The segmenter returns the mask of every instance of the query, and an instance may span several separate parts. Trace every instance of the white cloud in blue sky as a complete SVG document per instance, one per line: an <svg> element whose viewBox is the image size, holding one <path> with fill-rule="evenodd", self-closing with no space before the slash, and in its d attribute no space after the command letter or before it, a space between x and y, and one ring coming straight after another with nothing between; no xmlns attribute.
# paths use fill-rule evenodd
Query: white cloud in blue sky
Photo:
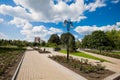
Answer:
<svg viewBox="0 0 120 80"><path fill-rule="evenodd" d="M111 3L115 3L115 4L119 2L120 0L111 0Z"/></svg>
<svg viewBox="0 0 120 80"><path fill-rule="evenodd" d="M101 26L99 27L95 25L91 26L79 26L74 29L77 33L84 35L90 34L92 32L98 30L105 31L109 31L113 29L118 30L120 30L119 25L120 27L120 22L115 23L117 24L111 25Z"/></svg>
<svg viewBox="0 0 120 80"><path fill-rule="evenodd" d="M1 17L0 19L0 23L2 23L4 21Z"/></svg>
<svg viewBox="0 0 120 80"><path fill-rule="evenodd" d="M6 35L2 33L0 33L0 39L8 39Z"/></svg>
<svg viewBox="0 0 120 80"><path fill-rule="evenodd" d="M89 11L95 11L97 7L98 8L106 6L106 5L103 0L97 0L94 2L88 4L84 4L84 0L76 0L76 2L71 4L71 5L66 4L66 3L61 0L58 1L58 4L54 4L52 0L14 0L14 2L15 2L17 6L12 7L14 6L6 5L2 4L0 7L0 13L5 15L9 15L11 16L20 18L25 19L29 21L33 21L50 22L55 22L62 21L69 18L73 21L79 21L86 18L83 13L88 10Z"/></svg>
<svg viewBox="0 0 120 80"><path fill-rule="evenodd" d="M99 20L97 17L101 18L98 16L93 15L92 18L89 17L91 17L90 14L95 13L99 14L97 12L98 9L101 9L99 13L104 14L106 10L106 8L103 12L101 8L105 8L111 4L107 4L107 1L105 0L99 0L91 1L91 2L88 0L56 0L57 1L56 5L54 2L55 0L13 0L13 1L10 2L7 3L7 0L4 5L4 2L4 1L0 3L0 23L6 22L6 25L0 24L1 27L2 25L1 31L0 29L1 34L5 32L6 34L8 30L4 30L8 28L2 26L11 26L11 28L16 25L18 32L19 30L19 34L23 35L25 40L27 40L32 41L35 36L38 36L42 38L40 39L47 40L50 35L56 33L59 35L63 33L65 31L64 28L61 28L60 22L62 22L66 19L70 19L74 22L75 22L76 27L72 30L73 34L78 38L82 38L83 36L82 37L78 35L82 35L87 34L95 30L102 30L106 31L107 30L111 30L112 28L119 29L117 25L120 21L120 19L118 19L118 17L114 19L114 15L117 15L115 14L113 15L113 19L111 22L113 23L107 23L107 22L105 23L109 25L103 25L99 27L98 24L102 22L98 22L93 24L96 26L91 26L91 25L87 23L92 23L96 21L98 21L94 19L94 21L88 19L90 19L94 18L94 17ZM119 0L112 0L111 3L119 3ZM84 25L80 25L82 20L89 20L85 22L84 21ZM12 18L8 18L8 16L10 17ZM119 14L118 12L117 16ZM114 25L113 22L112 21L114 21ZM56 24L57 22L58 24L58 25ZM88 3L85 2L87 1ZM68 3L71 2L70 4ZM35 23L37 24L32 24ZM110 19L112 19L111 17ZM109 19L108 20L109 22ZM52 25L53 24L55 25Z"/></svg>

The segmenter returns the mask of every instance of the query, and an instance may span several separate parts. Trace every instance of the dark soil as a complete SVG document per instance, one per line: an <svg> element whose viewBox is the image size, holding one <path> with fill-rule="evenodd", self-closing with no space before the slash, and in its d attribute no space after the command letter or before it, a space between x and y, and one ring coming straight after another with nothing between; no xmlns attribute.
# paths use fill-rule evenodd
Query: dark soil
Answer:
<svg viewBox="0 0 120 80"><path fill-rule="evenodd" d="M86 78L89 80L101 80L115 73L111 71L106 69L94 72L86 73L79 70L81 69L77 68L74 68L69 65L67 64L69 63L63 63L60 61L61 62L54 60L56 59L52 59L50 56L51 59L57 62L71 70Z"/></svg>
<svg viewBox="0 0 120 80"><path fill-rule="evenodd" d="M8 67L3 74L0 75L0 80L11 80L14 74L19 63L22 57L22 56L23 55L19 56L18 60L11 66Z"/></svg>
<svg viewBox="0 0 120 80"><path fill-rule="evenodd" d="M118 77L113 80L120 80L120 76L118 76Z"/></svg>
<svg viewBox="0 0 120 80"><path fill-rule="evenodd" d="M16 56L15 60L13 62L12 60L9 62L12 62L12 64L7 66L5 64L6 67L4 72L0 74L0 80L11 80L14 74L19 63L24 53L23 52L18 55L20 56ZM4 61L4 60L3 59L3 61Z"/></svg>
<svg viewBox="0 0 120 80"><path fill-rule="evenodd" d="M88 73L84 73L79 71L79 69L74 69L67 65L67 64L59 63L73 71L86 78L89 80L101 80L107 77L108 76L112 75L113 73L114 75L114 72L107 70L106 70L99 72L93 73L95 72Z"/></svg>

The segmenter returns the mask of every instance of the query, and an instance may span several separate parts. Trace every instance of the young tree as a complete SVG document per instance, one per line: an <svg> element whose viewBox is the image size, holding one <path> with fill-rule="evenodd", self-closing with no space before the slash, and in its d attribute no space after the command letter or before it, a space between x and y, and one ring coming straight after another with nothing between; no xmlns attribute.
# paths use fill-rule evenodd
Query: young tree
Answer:
<svg viewBox="0 0 120 80"><path fill-rule="evenodd" d="M76 46L75 46L75 37L71 33L68 32L68 33L64 33L61 35L61 43L65 47L68 44L69 45L69 50L70 50L70 52L73 52L76 51ZM69 44L68 43L69 43Z"/></svg>

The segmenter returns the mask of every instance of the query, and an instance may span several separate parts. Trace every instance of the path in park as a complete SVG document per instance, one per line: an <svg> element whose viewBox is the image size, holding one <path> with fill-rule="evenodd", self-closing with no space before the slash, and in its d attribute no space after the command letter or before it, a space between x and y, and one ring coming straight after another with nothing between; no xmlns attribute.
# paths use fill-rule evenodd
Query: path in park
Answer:
<svg viewBox="0 0 120 80"><path fill-rule="evenodd" d="M95 54L89 52L81 51L80 49L80 51L85 53L88 54L101 58L105 59L113 63L103 62L103 66L104 65L108 68L106 69L110 69L110 70L115 72L120 73L120 59L118 59L114 58L101 55Z"/></svg>
<svg viewBox="0 0 120 80"><path fill-rule="evenodd" d="M39 54L37 51L33 50L29 50L28 52L28 49L25 53L25 58L24 56L23 62L21 66L20 70L17 76L16 80L86 80L85 78L81 76L66 68L57 63L50 59L48 57L49 54Z"/></svg>
<svg viewBox="0 0 120 80"><path fill-rule="evenodd" d="M102 65L106 66L106 69L108 69L117 73L120 74L120 59L113 58L105 56L100 55L87 52L83 51L80 51L85 53L88 54L101 58L105 59L112 62L112 63L107 62L103 62ZM62 54L58 52L52 50L54 49L51 48L45 48L48 50L52 52L54 56L55 55L65 55L66 57L66 54ZM100 62L98 60L88 59L90 63L91 62L93 63ZM72 55L70 56L74 56L72 57L77 58L81 60L81 58L83 58L85 57L80 57ZM85 58L85 59L86 59L87 58Z"/></svg>

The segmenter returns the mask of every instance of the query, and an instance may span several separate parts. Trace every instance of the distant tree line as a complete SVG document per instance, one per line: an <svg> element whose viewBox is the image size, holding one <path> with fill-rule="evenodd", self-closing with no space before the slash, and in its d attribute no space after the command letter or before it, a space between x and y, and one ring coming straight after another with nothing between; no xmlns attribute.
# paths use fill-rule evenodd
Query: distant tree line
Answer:
<svg viewBox="0 0 120 80"><path fill-rule="evenodd" d="M33 45L33 43L27 41L15 40L8 40L0 39L0 46L12 46L23 47Z"/></svg>
<svg viewBox="0 0 120 80"><path fill-rule="evenodd" d="M99 31L101 30L97 31L91 32L93 33L89 35L85 35L85 36L82 40L82 48L87 48L100 50L101 53L101 50L108 51L110 51L114 49L115 50L120 50L120 31L114 30L113 28L113 30L105 32L103 31Z"/></svg>
<svg viewBox="0 0 120 80"><path fill-rule="evenodd" d="M56 34L52 34L49 39L47 44L49 45L47 46L55 47L59 47L66 48L68 43L70 52L72 52L76 51L75 41L75 37L70 33L63 33L60 37Z"/></svg>
<svg viewBox="0 0 120 80"><path fill-rule="evenodd" d="M85 35L83 39L81 40L83 41L75 40L75 37L70 33L63 33L60 37L56 34L52 34L49 39L47 44L46 42L45 45L53 47L59 47L66 48L67 43L69 42L70 49L69 47L69 49L71 52L76 51L77 48L86 48L99 50L100 52L102 51L106 51L108 52L114 50L120 50L120 29L119 31L114 29L113 30L105 32L100 30L92 32L91 34L87 35ZM68 38L69 36L69 40L67 40Z"/></svg>

